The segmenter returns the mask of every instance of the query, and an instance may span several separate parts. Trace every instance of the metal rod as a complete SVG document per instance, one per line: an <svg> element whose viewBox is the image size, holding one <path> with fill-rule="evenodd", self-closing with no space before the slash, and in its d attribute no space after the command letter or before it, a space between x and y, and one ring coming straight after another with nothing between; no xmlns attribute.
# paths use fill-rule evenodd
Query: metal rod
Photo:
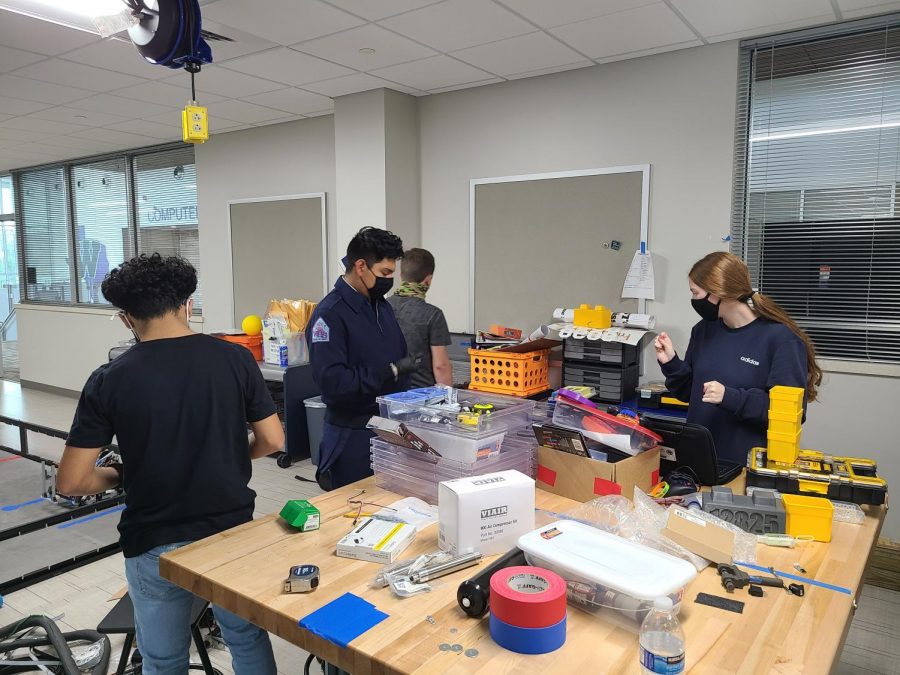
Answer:
<svg viewBox="0 0 900 675"><path fill-rule="evenodd" d="M413 573L410 577L414 583L423 583L478 564L482 558L482 554L476 551L460 555L446 561L422 568Z"/></svg>

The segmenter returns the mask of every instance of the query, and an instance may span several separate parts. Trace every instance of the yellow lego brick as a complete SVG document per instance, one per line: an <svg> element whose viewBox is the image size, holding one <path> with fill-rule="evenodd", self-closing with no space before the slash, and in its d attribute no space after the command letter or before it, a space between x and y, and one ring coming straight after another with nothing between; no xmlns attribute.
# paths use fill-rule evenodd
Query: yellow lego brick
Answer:
<svg viewBox="0 0 900 675"><path fill-rule="evenodd" d="M593 308L586 304L583 304L574 310L573 324L577 326L596 329L605 329L611 327L611 311L603 306L594 306Z"/></svg>

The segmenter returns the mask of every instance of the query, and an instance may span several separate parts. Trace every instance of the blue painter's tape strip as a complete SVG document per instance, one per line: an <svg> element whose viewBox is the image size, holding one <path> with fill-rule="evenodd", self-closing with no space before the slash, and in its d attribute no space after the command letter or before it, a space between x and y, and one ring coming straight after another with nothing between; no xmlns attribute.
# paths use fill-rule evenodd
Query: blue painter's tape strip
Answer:
<svg viewBox="0 0 900 675"><path fill-rule="evenodd" d="M646 254L646 243L645 241L641 241L640 246L640 252L642 255Z"/></svg>
<svg viewBox="0 0 900 675"><path fill-rule="evenodd" d="M21 508L45 502L45 498L37 498L25 502L3 506L0 511L6 512L10 512L15 511Z"/></svg>
<svg viewBox="0 0 900 675"><path fill-rule="evenodd" d="M107 516L124 510L127 507L124 504L103 510L87 516L77 519L65 522L56 527L60 529L64 529L86 522Z"/></svg>
<svg viewBox="0 0 900 675"><path fill-rule="evenodd" d="M513 626L497 618L491 613L489 621L490 634L494 641L500 646L508 650L522 654L543 654L552 652L560 648L566 641L566 621L565 617L558 623L545 628L524 628Z"/></svg>
<svg viewBox="0 0 900 675"><path fill-rule="evenodd" d="M390 616L358 596L351 593L346 593L299 620L299 626L345 649L351 641Z"/></svg>
<svg viewBox="0 0 900 675"><path fill-rule="evenodd" d="M775 572L779 577L808 584L852 596L853 594L851 590L847 588L822 582L812 579L777 570ZM733 564L757 571L767 573L771 573L770 569L758 565L740 562L736 562Z"/></svg>

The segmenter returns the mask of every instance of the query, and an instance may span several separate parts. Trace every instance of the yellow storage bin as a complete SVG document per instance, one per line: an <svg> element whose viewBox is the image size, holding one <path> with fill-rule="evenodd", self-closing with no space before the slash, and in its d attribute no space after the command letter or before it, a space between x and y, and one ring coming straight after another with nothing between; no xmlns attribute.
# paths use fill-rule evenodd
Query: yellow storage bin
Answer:
<svg viewBox="0 0 900 675"><path fill-rule="evenodd" d="M768 443L767 448L767 460L785 464L791 464L795 462L799 454L801 431L790 434L780 433L769 430L767 434Z"/></svg>
<svg viewBox="0 0 900 675"><path fill-rule="evenodd" d="M801 388L780 386L776 386L769 389L770 407L770 412L793 413L798 411L802 411L802 406L805 390Z"/></svg>
<svg viewBox="0 0 900 675"><path fill-rule="evenodd" d="M832 537L833 504L827 499L823 498L789 494L784 494L782 498L786 513L786 533L792 536L812 536L815 541L830 542Z"/></svg>
<svg viewBox="0 0 900 675"><path fill-rule="evenodd" d="M768 431L783 434L793 435L801 432L802 420L802 410L790 413L774 411L770 410L768 414Z"/></svg>

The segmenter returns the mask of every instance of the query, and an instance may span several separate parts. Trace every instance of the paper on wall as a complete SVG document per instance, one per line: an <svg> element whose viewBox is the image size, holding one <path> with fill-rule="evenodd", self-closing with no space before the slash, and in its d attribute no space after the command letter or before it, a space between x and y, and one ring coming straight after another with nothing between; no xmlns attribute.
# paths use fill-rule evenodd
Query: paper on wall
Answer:
<svg viewBox="0 0 900 675"><path fill-rule="evenodd" d="M624 283L622 294L622 298L655 299L655 285L652 258L650 252L645 250L636 250Z"/></svg>

